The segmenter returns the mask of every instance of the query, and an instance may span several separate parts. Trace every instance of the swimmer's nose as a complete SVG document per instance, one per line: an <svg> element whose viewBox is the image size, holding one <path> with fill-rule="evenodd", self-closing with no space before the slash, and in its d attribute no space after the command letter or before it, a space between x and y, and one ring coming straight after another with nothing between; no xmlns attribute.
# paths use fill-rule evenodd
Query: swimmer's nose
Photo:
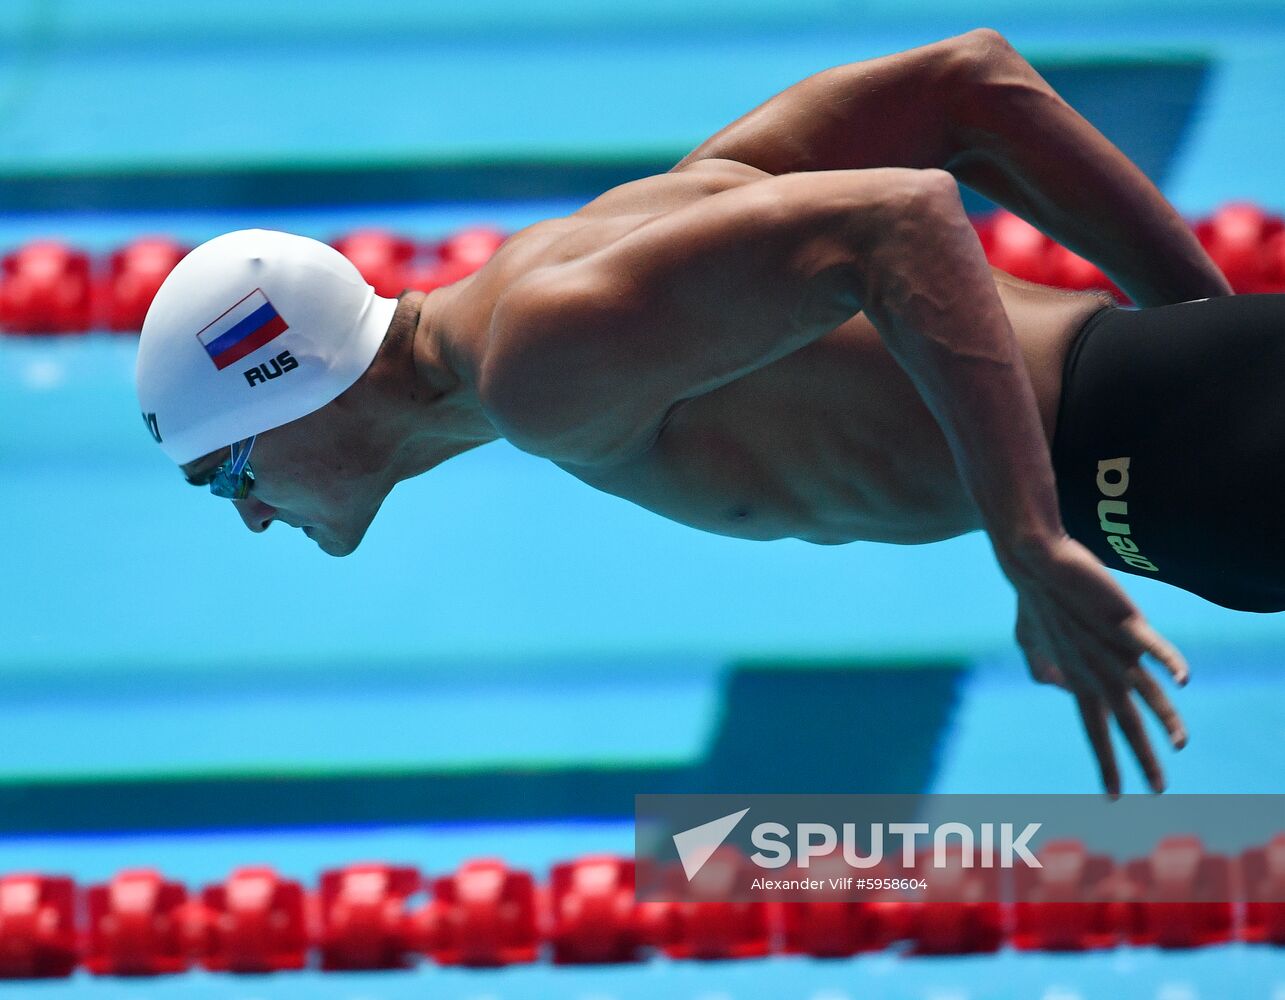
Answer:
<svg viewBox="0 0 1285 1000"><path fill-rule="evenodd" d="M233 501L238 513L249 530L256 533L264 532L277 516L277 510L271 506L251 497L243 500Z"/></svg>

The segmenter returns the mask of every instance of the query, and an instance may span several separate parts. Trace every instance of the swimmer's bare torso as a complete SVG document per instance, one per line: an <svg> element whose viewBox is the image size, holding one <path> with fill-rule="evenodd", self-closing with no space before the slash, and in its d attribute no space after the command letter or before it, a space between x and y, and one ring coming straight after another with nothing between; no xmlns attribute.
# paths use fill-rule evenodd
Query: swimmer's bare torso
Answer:
<svg viewBox="0 0 1285 1000"><path fill-rule="evenodd" d="M1175 748L1186 743L1181 719L1140 658L1150 654L1182 683L1188 671L1180 654L1153 629L1092 553L1066 534L1059 514L1048 447L1068 340L1107 299L1031 287L992 272L961 206L957 180L1017 213L1103 269L1140 306L1229 294L1230 287L1176 211L1128 159L1080 116L995 32L982 30L918 49L823 72L786 90L707 140L668 174L616 188L568 218L541 223L517 235L475 277L435 293L423 307L419 334L431 369L450 368L491 429L597 487L704 530L757 539L793 536L825 544L865 539L920 543L983 528L1018 597L1016 637L1034 677L1071 690L1109 791L1121 788L1108 723L1117 721L1154 790L1165 782L1132 695L1158 716Z"/></svg>
<svg viewBox="0 0 1285 1000"><path fill-rule="evenodd" d="M601 463L559 462L566 471L595 487L702 530L751 539L794 537L827 545L862 539L918 544L982 528L977 509L961 481L944 434L909 377L894 358L871 322L860 312L825 335L776 360L710 391L675 401L651 434ZM505 289L525 272L593 254L663 214L675 212L707 197L768 178L762 170L730 161L700 160L683 169L616 188L567 218L542 222L516 235L497 256L482 285L468 292L465 315L490 316L489 289ZM1031 377L1045 433L1051 438L1066 347L1085 319L1112 299L1101 293L1071 293L1029 284L994 270L995 281ZM628 393L629 371L620 372L620 393Z"/></svg>

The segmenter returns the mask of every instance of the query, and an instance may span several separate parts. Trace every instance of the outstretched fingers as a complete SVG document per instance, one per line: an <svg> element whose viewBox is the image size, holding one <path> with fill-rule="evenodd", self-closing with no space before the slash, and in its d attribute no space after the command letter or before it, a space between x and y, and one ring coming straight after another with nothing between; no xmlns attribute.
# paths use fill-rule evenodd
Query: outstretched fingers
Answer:
<svg viewBox="0 0 1285 1000"><path fill-rule="evenodd" d="M1108 691L1107 700L1118 724L1141 766L1148 783L1153 792L1163 792L1165 785L1163 771L1146 732L1141 715L1132 701L1129 687L1119 686Z"/></svg>
<svg viewBox="0 0 1285 1000"><path fill-rule="evenodd" d="M1120 796L1121 782L1118 766L1110 738L1109 717L1105 703L1096 695L1076 690L1075 696L1083 724L1094 754L1098 762L1104 788L1109 796L1116 798Z"/></svg>
<svg viewBox="0 0 1285 1000"><path fill-rule="evenodd" d="M1187 730L1176 709L1165 694L1158 683L1146 670L1139 666L1131 670L1130 679L1134 688L1164 727L1174 749L1181 750L1187 744Z"/></svg>
<svg viewBox="0 0 1285 1000"><path fill-rule="evenodd" d="M1121 794L1120 771L1111 740L1112 718L1121 730L1154 792L1162 792L1166 780L1144 723L1144 712L1150 710L1164 727L1170 744L1179 749L1187 742L1186 728L1162 687L1162 681L1142 658L1153 657L1179 686L1187 683L1190 669L1180 652L1153 628L1096 558L1080 544L1064 535L1042 548L1021 550L1025 558L1010 557L1003 564L1019 595L1017 636L1035 678L1046 681L1059 676L1072 692L1109 796Z"/></svg>
<svg viewBox="0 0 1285 1000"><path fill-rule="evenodd" d="M1178 685L1183 686L1189 681L1190 669L1185 659L1175 646L1158 633L1145 619L1138 615L1127 626L1130 635L1136 644L1136 652L1148 654L1160 663Z"/></svg>
<svg viewBox="0 0 1285 1000"><path fill-rule="evenodd" d="M1076 693L1082 718L1095 753L1098 757L1108 795L1118 796L1121 788L1118 765L1110 741L1110 718L1114 717L1139 764L1152 791L1158 793L1166 787L1164 773L1146 730L1142 716L1131 697L1135 689L1163 724L1173 745L1180 748L1186 740L1185 729L1176 711L1154 678L1138 663L1138 652L1124 654L1126 664L1121 664L1118 651L1114 656L1109 649L1085 650L1068 637L1059 644L1066 651L1063 655L1079 656L1084 675Z"/></svg>

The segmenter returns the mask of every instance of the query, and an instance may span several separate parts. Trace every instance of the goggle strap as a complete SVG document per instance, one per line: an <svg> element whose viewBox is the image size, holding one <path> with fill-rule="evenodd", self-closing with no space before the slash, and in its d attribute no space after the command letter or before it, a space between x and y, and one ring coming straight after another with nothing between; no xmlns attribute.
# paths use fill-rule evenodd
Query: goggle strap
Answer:
<svg viewBox="0 0 1285 1000"><path fill-rule="evenodd" d="M235 443L231 447L230 465L228 471L230 476L234 481L239 479L249 459L257 434Z"/></svg>

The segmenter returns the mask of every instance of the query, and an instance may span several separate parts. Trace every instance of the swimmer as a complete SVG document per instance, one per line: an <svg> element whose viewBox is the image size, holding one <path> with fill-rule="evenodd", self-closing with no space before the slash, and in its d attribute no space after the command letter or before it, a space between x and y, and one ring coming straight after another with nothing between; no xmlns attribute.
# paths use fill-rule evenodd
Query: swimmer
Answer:
<svg viewBox="0 0 1285 1000"><path fill-rule="evenodd" d="M1109 728L1117 722L1155 792L1165 783L1136 698L1158 717L1175 749L1186 743L1184 724L1143 658L1150 656L1180 685L1189 673L1181 654L1150 625L1105 567L1167 581L1235 608L1285 609L1282 536L1273 487L1281 473L1278 376L1285 358L1285 297L1236 297L1181 218L1133 164L1065 103L998 33L984 29L906 52L824 71L791 87L716 134L665 174L618 186L569 216L540 222L512 236L477 274L431 293L380 299L338 252L305 238L255 229L221 236L192 251L161 288L142 331L136 381L147 428L191 483L228 498L252 532L278 521L301 529L330 555L352 553L395 484L501 436L596 488L698 529L749 539L798 538L829 546L863 539L917 545L983 529L1018 598L1016 638L1034 678L1072 692L1109 794L1122 788ZM1025 283L990 268L960 200L957 180L1020 215L1101 268L1143 309L1124 310L1107 294L1066 292Z"/></svg>

